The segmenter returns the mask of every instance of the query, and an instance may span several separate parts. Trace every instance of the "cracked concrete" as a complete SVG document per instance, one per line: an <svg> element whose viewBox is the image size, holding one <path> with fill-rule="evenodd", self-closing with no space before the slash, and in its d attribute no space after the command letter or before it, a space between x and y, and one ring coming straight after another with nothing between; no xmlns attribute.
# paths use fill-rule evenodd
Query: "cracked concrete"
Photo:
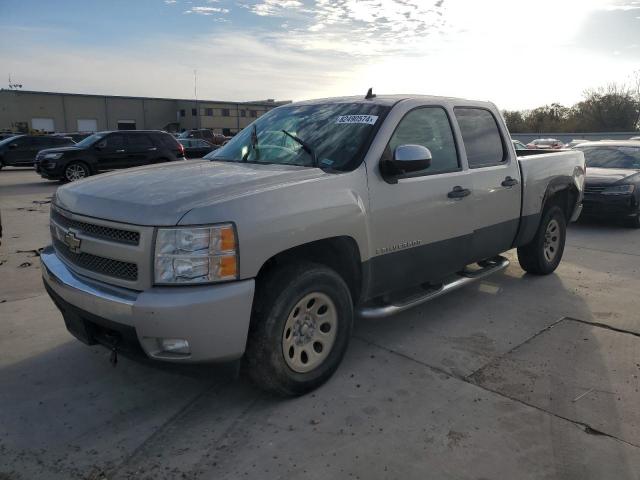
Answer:
<svg viewBox="0 0 640 480"><path fill-rule="evenodd" d="M0 478L5 479L284 478L456 478L637 479L640 468L640 421L635 408L638 403L639 340L640 232L610 225L578 224L570 229L565 258L556 275L541 278L525 275L509 251L512 264L506 271L419 308L383 321L359 321L345 361L333 379L316 392L298 399L277 399L256 390L243 379L233 379L230 367L195 366L187 368L121 358L116 369L110 366L106 349L81 345L65 331L60 315L43 292L37 262L25 268L17 268L47 242L48 205L34 202L48 199L58 185L41 180L33 171L7 168L0 172L0 205L6 236L0 252L0 309Z"/></svg>

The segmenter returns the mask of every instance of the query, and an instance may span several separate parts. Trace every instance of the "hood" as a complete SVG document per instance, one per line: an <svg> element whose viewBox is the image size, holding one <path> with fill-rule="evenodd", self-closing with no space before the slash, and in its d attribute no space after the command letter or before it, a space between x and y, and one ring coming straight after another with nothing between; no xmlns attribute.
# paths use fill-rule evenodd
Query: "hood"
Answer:
<svg viewBox="0 0 640 480"><path fill-rule="evenodd" d="M623 183L631 182L629 183L640 182L640 170L636 169L621 169L607 168L587 167L586 170L585 184L594 186L599 185L610 185L618 182Z"/></svg>
<svg viewBox="0 0 640 480"><path fill-rule="evenodd" d="M139 225L167 226L176 224L191 208L210 206L242 197L329 175L317 168L282 165L264 165L228 162L181 161L142 167L104 174L69 184L58 189L55 200L56 205L71 212L92 217Z"/></svg>
<svg viewBox="0 0 640 480"><path fill-rule="evenodd" d="M57 147L45 149L39 151L38 154L49 153L57 153L62 152L62 153L70 151L79 151L84 149L71 145L73 146L61 147Z"/></svg>

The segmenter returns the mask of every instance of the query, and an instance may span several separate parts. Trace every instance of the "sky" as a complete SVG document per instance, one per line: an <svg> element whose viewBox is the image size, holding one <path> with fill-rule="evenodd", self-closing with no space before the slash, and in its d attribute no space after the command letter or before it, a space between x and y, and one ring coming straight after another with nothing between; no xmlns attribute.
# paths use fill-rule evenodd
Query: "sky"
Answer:
<svg viewBox="0 0 640 480"><path fill-rule="evenodd" d="M263 99L296 100L347 95L364 95L370 86L378 93L445 95L492 101L506 109L526 109L554 102L570 105L580 100L584 90L614 82L630 82L640 67L640 0L107 0L0 0L0 87L7 88L9 76L28 90L180 98L208 99L242 101Z"/></svg>

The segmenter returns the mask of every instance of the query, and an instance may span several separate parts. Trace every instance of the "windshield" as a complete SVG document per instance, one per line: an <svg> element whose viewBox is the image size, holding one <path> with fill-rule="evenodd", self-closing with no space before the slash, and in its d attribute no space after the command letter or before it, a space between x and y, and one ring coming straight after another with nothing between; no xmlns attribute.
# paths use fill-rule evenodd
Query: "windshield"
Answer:
<svg viewBox="0 0 640 480"><path fill-rule="evenodd" d="M0 146L2 146L10 143L16 139L16 137L20 136L21 135L17 135L9 137L8 137L0 141Z"/></svg>
<svg viewBox="0 0 640 480"><path fill-rule="evenodd" d="M584 152L586 164L587 167L598 168L638 169L640 169L640 147L616 146L608 146L606 147L578 147L576 148Z"/></svg>
<svg viewBox="0 0 640 480"><path fill-rule="evenodd" d="M328 104L281 107L268 112L238 134L224 146L204 157L213 161L224 161L281 164L308 166L313 166L315 156L319 167L343 171L355 169L361 162L374 135L390 107L373 104L357 103L334 103ZM293 138L303 141L307 148Z"/></svg>
<svg viewBox="0 0 640 480"><path fill-rule="evenodd" d="M75 146L82 147L86 147L90 146L101 139L106 135L102 133L95 133L85 138L76 144Z"/></svg>

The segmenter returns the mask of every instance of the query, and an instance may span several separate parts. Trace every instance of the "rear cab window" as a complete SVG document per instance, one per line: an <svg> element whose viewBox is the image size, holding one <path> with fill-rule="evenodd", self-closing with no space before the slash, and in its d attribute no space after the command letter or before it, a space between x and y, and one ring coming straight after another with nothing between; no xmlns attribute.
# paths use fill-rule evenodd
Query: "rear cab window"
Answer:
<svg viewBox="0 0 640 480"><path fill-rule="evenodd" d="M504 164L508 159L504 140L494 116L489 110L475 107L456 107L454 111L461 133L470 169L494 166Z"/></svg>

